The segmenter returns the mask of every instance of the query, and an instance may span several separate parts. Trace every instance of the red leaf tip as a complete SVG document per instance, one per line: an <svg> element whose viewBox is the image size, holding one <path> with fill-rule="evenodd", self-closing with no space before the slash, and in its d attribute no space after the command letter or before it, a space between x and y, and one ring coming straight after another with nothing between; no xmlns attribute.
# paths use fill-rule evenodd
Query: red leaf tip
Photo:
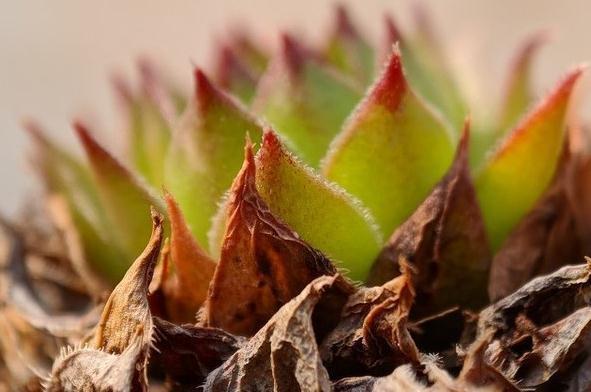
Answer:
<svg viewBox="0 0 591 392"><path fill-rule="evenodd" d="M198 111L202 113L206 111L209 107L217 98L221 93L213 84L203 71L199 68L195 68L194 72L195 84L195 95L196 103Z"/></svg>
<svg viewBox="0 0 591 392"><path fill-rule="evenodd" d="M373 86L368 97L368 101L382 105L392 111L396 111L407 88L407 83L404 74L400 50L396 43L393 47L392 52L386 63L385 67L381 74Z"/></svg>

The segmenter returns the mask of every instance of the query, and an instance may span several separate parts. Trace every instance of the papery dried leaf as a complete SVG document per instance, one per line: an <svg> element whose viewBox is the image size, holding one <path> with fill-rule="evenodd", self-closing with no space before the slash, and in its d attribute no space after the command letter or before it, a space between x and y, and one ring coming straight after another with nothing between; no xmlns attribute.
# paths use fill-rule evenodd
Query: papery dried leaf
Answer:
<svg viewBox="0 0 591 392"><path fill-rule="evenodd" d="M469 348L461 371L456 382L465 388L474 387L486 387L492 390L508 392L518 392L520 390L512 380L506 376L498 368L486 362L485 355L486 349L491 340L491 335L484 335L475 341Z"/></svg>
<svg viewBox="0 0 591 392"><path fill-rule="evenodd" d="M428 197L406 222L395 231L373 266L369 281L375 283L381 283L397 275L398 262L401 258L409 260L417 269L416 286L420 296L418 300L416 313L422 315L460 305L476 309L487 302L486 284L488 268L491 256L481 215L468 167L468 124L466 124L463 137L459 145L453 165Z"/></svg>
<svg viewBox="0 0 591 392"><path fill-rule="evenodd" d="M533 59L542 45L547 41L548 35L546 31L540 31L527 38L522 44L518 50L512 62L506 84L504 96L501 108L500 119L498 127L498 134L502 135L511 126L515 125L515 123L529 107L533 100L533 95L531 83L531 68Z"/></svg>
<svg viewBox="0 0 591 392"><path fill-rule="evenodd" d="M552 274L534 279L514 293L483 310L479 316L478 330L480 335L493 334L494 338L488 347L486 353L486 361L490 363L502 363L504 373L520 381L518 386L535 387L549 380L552 375L561 370L565 370L586 346L590 329L591 314L588 307L591 290L590 265L582 265L564 267Z"/></svg>
<svg viewBox="0 0 591 392"><path fill-rule="evenodd" d="M144 251L131 266L119 284L113 291L106 303L100 320L90 342L80 347L63 349L62 355L54 362L51 374L46 382L48 391L76 390L91 391L148 391L146 370L148 351L151 343L153 322L147 297L150 283L158 257L163 236L162 217L152 208L152 236Z"/></svg>
<svg viewBox="0 0 591 392"><path fill-rule="evenodd" d="M400 52L396 46L383 71L332 144L323 164L323 172L328 179L336 182L359 199L371 210L384 234L389 235L411 214L449 167L453 154L451 132L442 119L428 108L407 83L403 70Z"/></svg>
<svg viewBox="0 0 591 392"><path fill-rule="evenodd" d="M148 390L146 381L141 377L144 365L145 349L142 336L145 332L141 326L121 353L115 354L85 346L73 349L64 349L61 355L55 362L50 376L45 382L45 391L50 392L75 391L101 391L124 392L143 392Z"/></svg>
<svg viewBox="0 0 591 392"><path fill-rule="evenodd" d="M94 335L93 344L95 348L104 350L109 353L119 354L129 346L132 339L142 329L143 333L139 335L143 344L147 346L151 337L152 320L147 297L149 285L151 281L163 238L162 216L152 209L152 234L146 247L142 253L130 267L121 281L113 291L106 303L98 325Z"/></svg>
<svg viewBox="0 0 591 392"><path fill-rule="evenodd" d="M221 197L228 190L242 163L241 156L244 140L247 134L256 139L262 136L262 129L258 121L236 100L214 86L201 70L197 69L195 73L195 92L174 133L173 144L167 160L167 172L166 183L169 190L175 197L192 232L199 244L207 244L207 233Z"/></svg>
<svg viewBox="0 0 591 392"><path fill-rule="evenodd" d="M91 304L78 311L73 310L68 312L53 312L48 309L39 292L35 289L26 269L25 260L26 256L23 239L16 230L7 223L0 220L2 230L9 240L10 244L3 270L0 276L1 300L4 306L12 315L7 317L12 318L15 323L25 324L25 329L36 330L56 338L60 337L79 338L88 332L98 319L99 309ZM19 318L18 323L13 319Z"/></svg>
<svg viewBox="0 0 591 392"><path fill-rule="evenodd" d="M253 105L254 110L266 119L287 141L290 147L305 162L313 167L317 167L332 139L338 132L342 124L361 97L361 92L349 79L323 64L305 48L288 35L283 35L280 49L262 78Z"/></svg>
<svg viewBox="0 0 591 392"><path fill-rule="evenodd" d="M325 254L339 266L348 269L350 278L360 280L365 278L371 262L376 256L382 243L382 239L371 215L353 198L341 188L328 182L316 174L287 151L273 131L267 131L264 136L263 143L256 157L257 173L256 182L257 190L274 215L283 221L305 241Z"/></svg>
<svg viewBox="0 0 591 392"><path fill-rule="evenodd" d="M362 86L366 86L370 84L374 76L375 66L375 55L372 46L362 36L354 25L345 5L340 4L335 7L334 26L325 47L322 52L323 55L331 65L354 78Z"/></svg>
<svg viewBox="0 0 591 392"><path fill-rule="evenodd" d="M204 389L210 391L247 390L302 391L323 391L332 389L328 374L322 363L318 350L313 323L313 311L321 306L323 300L329 300L331 292L344 299L351 293L351 287L338 275L320 277L313 281L295 298L280 309L259 332L221 366L208 376Z"/></svg>
<svg viewBox="0 0 591 392"><path fill-rule="evenodd" d="M226 233L222 246L220 259L211 285L206 309L207 325L218 327L235 334L250 336L260 329L278 309L298 294L311 281L321 275L332 275L337 271L326 257L300 239L298 235L273 215L257 191L255 184L256 171L252 145L247 142L243 167L232 185L227 211Z"/></svg>
<svg viewBox="0 0 591 392"><path fill-rule="evenodd" d="M170 257L175 270L169 274L163 284L163 290L167 303L167 313L171 320L178 322L194 322L196 313L206 299L208 288L217 264L201 249L194 239L176 202L170 194L166 194L165 199L171 227Z"/></svg>
<svg viewBox="0 0 591 392"><path fill-rule="evenodd" d="M515 226L532 207L549 185L554 175L559 159L565 132L568 105L575 85L583 73L584 67L579 67L569 73L553 92L519 123L494 152L475 177L476 190L493 250L498 249Z"/></svg>
<svg viewBox="0 0 591 392"><path fill-rule="evenodd" d="M208 374L223 363L237 350L244 344L243 340L219 329L195 326L187 324L181 325L176 325L155 317L154 322L154 345L151 355L151 362L166 376L167 382L172 388L189 387L197 388L201 386Z"/></svg>
<svg viewBox="0 0 591 392"><path fill-rule="evenodd" d="M406 274L400 276L380 287L362 288L352 295L344 307L341 315L341 319L337 325L322 342L320 349L322 358L333 379L363 374L384 375L390 373L399 365L410 362L415 364L419 362L419 353L407 329L408 316L414 297L414 290L411 286L410 277Z"/></svg>
<svg viewBox="0 0 591 392"><path fill-rule="evenodd" d="M165 211L163 204L159 198L148 187L142 180L131 173L97 142L85 127L78 122L74 126L79 139L87 155L109 224L110 236L108 246L115 246L122 250L123 254L128 260L132 260L145 247L145 239L149 237L150 223L148 212L151 205L156 206L161 213ZM117 263L110 264L109 278L115 281L122 277L129 266L124 258Z"/></svg>

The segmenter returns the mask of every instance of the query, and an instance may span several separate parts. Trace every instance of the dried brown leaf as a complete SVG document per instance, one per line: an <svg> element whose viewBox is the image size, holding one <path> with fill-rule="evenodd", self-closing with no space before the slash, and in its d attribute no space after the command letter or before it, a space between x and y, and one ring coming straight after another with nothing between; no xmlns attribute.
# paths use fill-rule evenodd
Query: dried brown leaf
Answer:
<svg viewBox="0 0 591 392"><path fill-rule="evenodd" d="M238 349L244 344L244 340L227 333L220 329L195 326L188 324L176 325L156 317L154 317L154 346L151 355L151 362L166 376L167 382L172 388L194 388L202 385L207 375L230 357Z"/></svg>
<svg viewBox="0 0 591 392"><path fill-rule="evenodd" d="M416 315L423 315L460 305L477 309L486 303L486 280L491 255L480 211L468 167L468 125L467 123L452 166L446 175L435 187L431 193L407 221L394 232L372 268L369 279L370 283L382 283L398 274L398 263L401 258L409 260L418 270L415 287L418 291Z"/></svg>
<svg viewBox="0 0 591 392"><path fill-rule="evenodd" d="M335 274L335 268L325 256L301 240L298 235L274 216L257 192L255 185L255 164L251 145L248 143L245 150L245 162L232 187L227 212L227 227L222 247L220 261L215 272L206 306L206 325L221 328L231 333L241 335L253 335L282 306L298 294L311 281L318 276Z"/></svg>
<svg viewBox="0 0 591 392"><path fill-rule="evenodd" d="M169 319L176 322L194 322L196 313L204 302L206 298L209 285L217 265L196 242L188 227L177 203L170 194L166 194L165 198L171 226L170 258L174 267L174 272L168 275L163 284L163 292L165 297L166 309Z"/></svg>
<svg viewBox="0 0 591 392"><path fill-rule="evenodd" d="M591 321L591 311L588 306L591 293L591 267L588 265L566 266L550 275L537 278L528 283L513 294L490 306L480 313L478 328L480 336L490 334L494 336L486 351L486 363L502 364L503 373L518 380L520 387L538 387L548 381L556 373L567 369L575 358L585 351L589 345Z"/></svg>
<svg viewBox="0 0 591 392"><path fill-rule="evenodd" d="M221 366L208 376L204 389L210 391L246 390L301 391L326 391L332 389L328 373L324 367L317 347L314 324L315 315L322 316L324 307L323 301L333 301L334 297L345 298L351 293L351 286L339 275L319 277L306 286L300 294L282 307L259 332Z"/></svg>
<svg viewBox="0 0 591 392"><path fill-rule="evenodd" d="M414 293L408 272L379 287L361 288L351 296L342 311L340 321L334 330L329 333L320 346L322 358L330 373L332 378L339 378L364 374L383 375L390 373L396 366L410 362L419 363L419 353L407 329L408 315L414 299Z"/></svg>
<svg viewBox="0 0 591 392"><path fill-rule="evenodd" d="M147 391L146 363L152 336L152 318L147 296L155 265L158 259L163 234L162 217L152 208L152 235L146 248L131 266L121 281L113 291L107 301L93 337L88 345L71 349L64 349L63 353L54 363L52 371L46 384L48 391L77 390L86 391Z"/></svg>

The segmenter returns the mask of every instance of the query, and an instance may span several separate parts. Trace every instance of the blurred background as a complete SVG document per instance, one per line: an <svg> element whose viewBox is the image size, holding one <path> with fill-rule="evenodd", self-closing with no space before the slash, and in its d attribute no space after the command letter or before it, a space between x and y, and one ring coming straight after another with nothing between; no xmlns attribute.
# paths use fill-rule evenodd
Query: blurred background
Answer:
<svg viewBox="0 0 591 392"><path fill-rule="evenodd" d="M13 214L27 194L34 190L34 175L27 165L28 140L20 125L24 117L34 118L46 127L54 138L76 148L70 125L73 116L89 119L95 130L101 130L100 140L112 145L120 128L109 77L115 71L131 75L139 55L153 58L181 87L190 90L193 64L210 68L214 40L237 25L247 26L254 36L273 44L279 30L292 30L309 40L319 39L331 26L335 2L320 0L279 1L275 0L170 0L166 1L128 0L118 2L67 0L37 1L36 0L2 1L0 8L0 211ZM591 60L591 22L591 2L583 0L424 0L452 62L467 82L468 94L493 105L501 92L507 67L515 49L528 34L544 28L551 30L552 38L536 58L533 80L540 93L549 89L571 65ZM403 30L410 28L412 2L408 0L340 1L347 5L357 25L371 41L377 42L383 32L383 12L389 11ZM585 99L581 112L587 119L591 114L591 105Z"/></svg>

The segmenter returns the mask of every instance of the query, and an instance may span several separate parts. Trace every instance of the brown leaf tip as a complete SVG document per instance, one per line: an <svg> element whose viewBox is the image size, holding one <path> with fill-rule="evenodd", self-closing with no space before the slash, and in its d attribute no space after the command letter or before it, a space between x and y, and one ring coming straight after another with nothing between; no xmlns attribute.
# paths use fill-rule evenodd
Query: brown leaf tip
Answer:
<svg viewBox="0 0 591 392"><path fill-rule="evenodd" d="M378 104L386 108L391 111L397 110L404 95L407 90L407 83L405 78L399 46L394 44L390 56L386 63L386 65L381 74L371 89L367 99L366 104Z"/></svg>

